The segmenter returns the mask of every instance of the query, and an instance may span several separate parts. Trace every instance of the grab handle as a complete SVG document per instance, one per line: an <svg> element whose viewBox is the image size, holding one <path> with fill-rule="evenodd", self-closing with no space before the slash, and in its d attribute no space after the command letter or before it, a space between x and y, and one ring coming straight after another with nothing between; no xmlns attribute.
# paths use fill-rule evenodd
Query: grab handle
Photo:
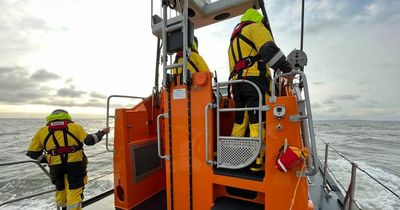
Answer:
<svg viewBox="0 0 400 210"><path fill-rule="evenodd" d="M208 123L208 110L216 107L216 105L214 104L210 103L205 106L205 153L206 161L205 159L206 164L210 165L210 166L214 165L214 161L209 159L209 140Z"/></svg>
<svg viewBox="0 0 400 210"><path fill-rule="evenodd" d="M162 113L164 114L159 114L157 117L157 140L158 152L158 156L162 159L170 160L170 156L168 155L162 155L161 152L161 143L160 126L160 119L163 118L167 118L169 117L168 113Z"/></svg>

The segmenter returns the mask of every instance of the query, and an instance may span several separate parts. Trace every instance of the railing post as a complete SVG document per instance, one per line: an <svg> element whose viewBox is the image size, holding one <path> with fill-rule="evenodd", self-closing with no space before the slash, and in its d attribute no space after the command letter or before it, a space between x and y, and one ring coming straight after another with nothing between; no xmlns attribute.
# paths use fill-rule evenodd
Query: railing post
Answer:
<svg viewBox="0 0 400 210"><path fill-rule="evenodd" d="M352 166L351 180L345 197L344 202L344 208L349 210L352 210L352 208L354 201L354 194L355 190L356 174L357 164L353 162L352 163L351 162ZM346 207L347 205L347 208Z"/></svg>
<svg viewBox="0 0 400 210"><path fill-rule="evenodd" d="M144 97L131 96L121 95L110 95L107 99L106 117L106 127L109 127L109 118L114 118L115 120L115 115L111 116L110 115L109 110L110 106L110 102L111 98L119 97L120 98L125 98L140 99L144 100ZM108 133L105 135L105 139L106 149L108 152L113 152L114 150L109 148L109 144Z"/></svg>
<svg viewBox="0 0 400 210"><path fill-rule="evenodd" d="M324 167L323 180L323 184L322 186L324 194L327 197L331 197L330 193L330 189L327 183L327 175L328 161L328 157L329 143L326 143L325 150L325 154Z"/></svg>

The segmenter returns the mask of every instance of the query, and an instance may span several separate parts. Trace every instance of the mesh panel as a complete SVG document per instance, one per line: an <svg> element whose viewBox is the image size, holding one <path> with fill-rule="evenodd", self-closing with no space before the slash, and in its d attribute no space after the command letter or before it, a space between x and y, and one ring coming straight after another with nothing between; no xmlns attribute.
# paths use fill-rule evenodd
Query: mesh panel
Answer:
<svg viewBox="0 0 400 210"><path fill-rule="evenodd" d="M218 160L218 167L236 169L245 167L255 160L258 155L259 151L257 150L258 144L258 140L238 140L236 139L232 140L220 139L220 142L218 150L219 157Z"/></svg>

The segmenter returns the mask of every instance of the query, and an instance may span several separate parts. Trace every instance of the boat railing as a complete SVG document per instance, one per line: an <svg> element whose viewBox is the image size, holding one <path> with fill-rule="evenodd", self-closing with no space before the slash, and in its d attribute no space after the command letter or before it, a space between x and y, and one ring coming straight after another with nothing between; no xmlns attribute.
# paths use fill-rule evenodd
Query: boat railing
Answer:
<svg viewBox="0 0 400 210"><path fill-rule="evenodd" d="M258 156L262 147L262 131L263 123L258 124L258 130L259 134L258 137L244 137L222 136L220 134L220 113L223 112L251 111L255 110L258 111L258 121L262 122L262 112L266 111L270 108L262 103L262 93L256 84L248 80L242 79L216 83L216 104L207 104L205 107L205 141L206 163L210 165L216 165L220 168L237 169L243 168L251 164ZM256 90L259 96L259 100L258 107L232 108L221 108L220 103L222 99L220 93L220 89L230 84L236 84L239 83L247 83L253 86ZM209 149L208 126L208 110L215 107L217 114L216 124L217 140L217 161L209 160Z"/></svg>
<svg viewBox="0 0 400 210"><path fill-rule="evenodd" d="M10 166L23 164L32 163L37 165L46 175L49 179L51 182L51 177L49 172L45 167L45 165L35 160L25 160L23 161L18 161L12 162L0 163L0 167ZM57 191L54 189L49 189L51 190L46 190L36 193L8 200L5 201L0 203L0 207L4 206L5 205L32 198L46 194L51 193ZM88 181L93 181L104 177L113 173L113 172L105 174L104 174L94 178ZM100 153L98 153L92 156L95 156L100 154L104 154L104 152ZM57 208L58 210L61 209L58 205Z"/></svg>
<svg viewBox="0 0 400 210"><path fill-rule="evenodd" d="M109 119L112 118L114 119L115 117L115 115L110 115L110 102L112 98L124 98L139 99L143 100L146 98L142 97L135 96L119 95L109 95L107 99L106 117L106 127L109 127ZM109 148L109 141L108 134L106 134L105 138L106 150L109 152L113 152L114 150Z"/></svg>
<svg viewBox="0 0 400 210"><path fill-rule="evenodd" d="M342 190L346 193L343 201L343 205L345 210L352 210L354 205L359 209L361 209L360 205L355 201L356 179L356 174L357 170L361 171L373 180L384 188L394 196L400 200L400 195L396 193L391 189L369 173L347 157L339 151L332 147L329 142L326 141L319 137L320 140L325 143L325 155L323 169L323 184L322 186L325 197L330 197L330 193L331 189L328 184L327 180L328 170L329 170L328 163L328 153L330 148L341 157L351 164L351 174L349 186L347 187L347 191L345 188L332 172L330 173L335 179L337 183L341 186Z"/></svg>
<svg viewBox="0 0 400 210"><path fill-rule="evenodd" d="M311 105L308 86L306 75L301 71L295 70L290 71L292 72L280 74L274 77L273 84L276 84L279 78L286 77L293 77L300 74L300 83L302 87L304 95L304 99L302 99L301 91L298 84L294 84L292 88L293 88L295 94L296 94L299 106L299 115L290 116L290 121L301 121L302 135L304 146L311 149L311 154L307 160L307 170L305 175L310 176L314 175L318 172L318 168L316 164L317 153L315 139L315 135L313 123L313 119L311 109ZM270 98L270 103L276 103L276 94L275 85L272 85L271 97Z"/></svg>

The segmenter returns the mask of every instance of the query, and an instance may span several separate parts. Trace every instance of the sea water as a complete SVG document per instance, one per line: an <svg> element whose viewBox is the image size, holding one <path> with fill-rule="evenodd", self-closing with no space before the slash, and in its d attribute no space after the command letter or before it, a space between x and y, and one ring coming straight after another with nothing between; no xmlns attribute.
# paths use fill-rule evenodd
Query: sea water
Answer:
<svg viewBox="0 0 400 210"><path fill-rule="evenodd" d="M319 157L323 159L325 151L324 141L328 143L348 159L346 160L330 149L328 165L346 191L348 187L351 171L349 160L354 162L362 169L399 195L400 195L400 122L364 121L315 121L315 127ZM21 165L0 167L0 203L23 196L54 189L49 179L37 166L31 163ZM25 155L28 146L34 133L45 123L43 119L0 119L0 163L17 161L30 160ZM90 182L85 187L84 196L88 199L113 188L112 161L112 153L106 151L104 138L97 146L85 146L85 152L89 158L88 173ZM400 210L400 199L381 186L362 171L357 170L355 198L364 210ZM55 209L54 198L54 193L47 194L6 205L0 208L13 210L26 209ZM93 133L105 126L105 120L91 120L78 119L74 120L83 126L88 132Z"/></svg>

